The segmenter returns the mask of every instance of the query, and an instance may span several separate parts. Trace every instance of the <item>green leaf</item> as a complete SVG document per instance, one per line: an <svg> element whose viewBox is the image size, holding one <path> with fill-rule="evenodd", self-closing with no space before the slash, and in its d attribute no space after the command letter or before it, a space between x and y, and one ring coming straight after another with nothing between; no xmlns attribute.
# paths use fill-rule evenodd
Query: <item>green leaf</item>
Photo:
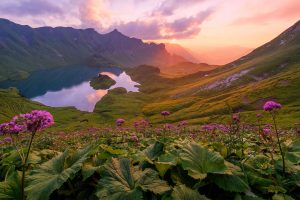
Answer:
<svg viewBox="0 0 300 200"><path fill-rule="evenodd" d="M97 171L99 168L99 166L93 166L93 164L91 163L84 163L84 164L81 171L83 177L83 181L84 181L94 174L96 170Z"/></svg>
<svg viewBox="0 0 300 200"><path fill-rule="evenodd" d="M127 153L126 150L120 149L114 149L111 147L104 144L101 144L100 146L102 149L110 154L115 155L123 155Z"/></svg>
<svg viewBox="0 0 300 200"><path fill-rule="evenodd" d="M285 158L294 164L299 164L300 162L300 140L298 137L298 139L294 141L288 149L285 155Z"/></svg>
<svg viewBox="0 0 300 200"><path fill-rule="evenodd" d="M208 178L211 180L217 185L221 188L226 191L233 192L245 192L250 189L247 183L237 175L219 174L213 174Z"/></svg>
<svg viewBox="0 0 300 200"><path fill-rule="evenodd" d="M208 200L208 198L203 195L200 195L198 191L194 190L193 190L189 188L184 185L178 185L180 186L175 186L175 187L172 193L172 198L175 200Z"/></svg>
<svg viewBox="0 0 300 200"><path fill-rule="evenodd" d="M26 199L33 200L41 200L48 199L52 192L58 189L69 179L73 178L77 172L81 169L83 163L88 157L91 147L86 148L81 150L70 156L67 150L63 153L42 164L38 169L33 170L31 174L28 178L28 185L25 190L28 195Z"/></svg>
<svg viewBox="0 0 300 200"><path fill-rule="evenodd" d="M20 200L22 199L21 192L21 175L19 175L17 171L15 171L10 175L6 181L0 182L0 199L7 200L11 199L12 200Z"/></svg>
<svg viewBox="0 0 300 200"><path fill-rule="evenodd" d="M139 152L138 158L140 162L142 161L146 161L152 164L153 164L153 161L159 157L163 152L164 146L164 144L160 142L155 142L155 143L149 146L140 153Z"/></svg>
<svg viewBox="0 0 300 200"><path fill-rule="evenodd" d="M158 161L154 163L156 168L158 171L160 176L164 176L168 169L169 169L173 166L176 166L177 164L177 156L173 155L175 154L167 153L169 154L164 154L158 157Z"/></svg>
<svg viewBox="0 0 300 200"><path fill-rule="evenodd" d="M293 200L295 199L290 196L285 194L275 194L272 198L272 200Z"/></svg>
<svg viewBox="0 0 300 200"><path fill-rule="evenodd" d="M160 179L159 180L158 173L152 169L148 168L141 173L135 173L135 176L137 180L136 184L141 187L144 191L150 191L156 194L162 194L165 192L170 190L170 188L165 181L164 181Z"/></svg>
<svg viewBox="0 0 300 200"><path fill-rule="evenodd" d="M191 143L184 147L183 148L183 152L180 154L181 162L183 169L188 171L188 174L192 177L196 179L204 179L207 175L207 173L221 173L225 172L226 168L223 157L218 154L220 153L213 152L204 147L203 147L196 143Z"/></svg>
<svg viewBox="0 0 300 200"><path fill-rule="evenodd" d="M99 189L96 195L101 199L112 199L116 200L131 199L143 199L143 193L139 188L145 191L150 191L157 194L161 194L170 189L166 182L159 179L157 172L151 169L147 169L144 171L138 170L132 167L129 159L124 158L120 159L112 158L108 163L103 166L105 170L99 182Z"/></svg>

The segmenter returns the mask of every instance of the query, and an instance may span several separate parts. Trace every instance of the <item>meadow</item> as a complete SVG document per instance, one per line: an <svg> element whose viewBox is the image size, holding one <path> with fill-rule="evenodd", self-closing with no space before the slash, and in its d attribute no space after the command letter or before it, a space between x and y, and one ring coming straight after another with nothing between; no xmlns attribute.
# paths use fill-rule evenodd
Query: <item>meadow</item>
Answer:
<svg viewBox="0 0 300 200"><path fill-rule="evenodd" d="M15 116L8 124L4 123L0 126L1 135L0 158L0 199L131 199L248 199L300 199L300 193L299 187L300 181L300 131L299 127L293 127L288 129L279 127L280 115L284 113L285 107L273 101L269 101L255 115L256 123L250 123L238 113L229 114L227 123L213 123L198 125L190 125L188 120L175 123L168 123L168 119L173 115L170 111L163 111L159 113L162 124L153 124L149 119L140 119L132 122L122 118L116 119L115 124L88 128L79 130L65 131L50 128L55 124L55 118L47 111L32 111L25 114Z"/></svg>

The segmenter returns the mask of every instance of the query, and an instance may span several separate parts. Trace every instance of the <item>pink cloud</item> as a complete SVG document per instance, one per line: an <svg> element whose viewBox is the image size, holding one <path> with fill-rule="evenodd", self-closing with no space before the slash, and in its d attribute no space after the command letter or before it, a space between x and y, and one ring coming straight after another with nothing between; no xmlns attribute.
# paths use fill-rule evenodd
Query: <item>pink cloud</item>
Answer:
<svg viewBox="0 0 300 200"><path fill-rule="evenodd" d="M195 16L177 19L172 22L165 22L163 18L156 18L150 21L142 20L131 21L131 22L112 25L111 28L116 28L125 34L135 37L149 40L162 39L174 39L189 38L198 34L201 30L200 26L205 19L214 11L208 10L200 12Z"/></svg>
<svg viewBox="0 0 300 200"><path fill-rule="evenodd" d="M147 40L166 39L175 39L190 38L197 35L200 31L202 22L210 16L213 10L209 8L203 11L199 11L193 15L189 13L188 17L182 17L174 15L172 19L167 19L166 15L172 15L175 11L183 6L190 6L206 0L189 0L185 1L173 0L165 0L157 7L151 8L150 12L139 18L127 21L116 21L112 18L117 16L110 16L115 12L111 10L109 2L104 0L88 0L83 2L83 3L79 10L80 12L80 18L82 23L82 27L93 27L102 32L108 32L114 29L117 29L126 35Z"/></svg>

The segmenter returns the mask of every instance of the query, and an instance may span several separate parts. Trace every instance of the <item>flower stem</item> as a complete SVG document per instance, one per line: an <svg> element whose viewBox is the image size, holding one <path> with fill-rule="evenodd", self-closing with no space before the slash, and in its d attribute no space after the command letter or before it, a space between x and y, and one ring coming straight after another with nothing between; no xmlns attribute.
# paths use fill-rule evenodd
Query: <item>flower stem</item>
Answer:
<svg viewBox="0 0 300 200"><path fill-rule="evenodd" d="M28 147L28 148L24 162L22 168L22 172L21 187L21 194L22 200L25 200L25 194L24 189L25 183L24 185L25 181L25 174L27 161L29 156L30 150L34 136L36 132L35 131L33 132L32 133Z"/></svg>
<svg viewBox="0 0 300 200"><path fill-rule="evenodd" d="M284 177L285 175L285 159L281 145L280 141L279 136L278 130L275 118L275 114L273 113L272 112L272 116L275 129L277 140L277 141L280 151L282 159L283 173Z"/></svg>

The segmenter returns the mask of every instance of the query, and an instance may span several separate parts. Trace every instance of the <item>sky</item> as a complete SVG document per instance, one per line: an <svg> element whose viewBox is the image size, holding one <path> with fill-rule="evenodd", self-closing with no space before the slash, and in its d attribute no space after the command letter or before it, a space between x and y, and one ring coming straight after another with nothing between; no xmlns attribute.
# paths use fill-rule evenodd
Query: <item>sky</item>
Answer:
<svg viewBox="0 0 300 200"><path fill-rule="evenodd" d="M17 23L29 25L33 27L48 26L71 26L77 28L93 28L102 33L106 33L114 29L118 29L122 33L131 37L136 37L148 41L171 43L179 44L189 50L201 61L208 62L214 64L224 64L236 58L267 42L275 37L300 19L300 0L294 0L176 0L0 0L0 17L9 19Z"/></svg>

